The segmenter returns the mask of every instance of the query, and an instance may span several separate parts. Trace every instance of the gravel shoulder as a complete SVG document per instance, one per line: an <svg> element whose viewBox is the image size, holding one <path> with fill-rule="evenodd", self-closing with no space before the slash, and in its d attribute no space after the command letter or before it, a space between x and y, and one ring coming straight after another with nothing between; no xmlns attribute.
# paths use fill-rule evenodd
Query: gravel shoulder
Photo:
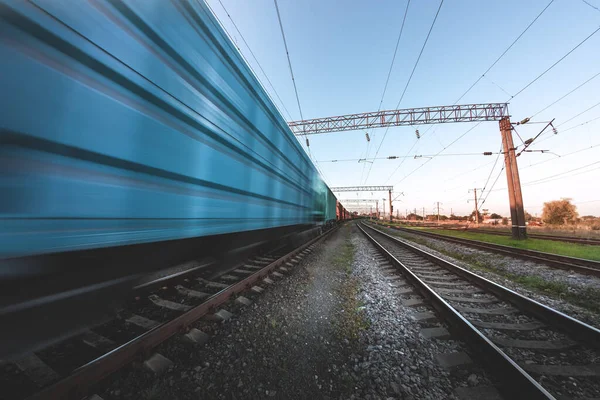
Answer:
<svg viewBox="0 0 600 400"><path fill-rule="evenodd" d="M376 252L353 224L346 224L285 275L259 295L251 296L253 305L236 308L233 303L223 306L234 313L234 317L224 322L200 322L195 326L210 334L211 338L203 346L186 344L179 338L172 338L156 350L175 362L164 374L154 376L139 365L130 366L109 380L98 393L104 399L353 399L452 399L455 387L489 384L483 372L477 368L459 376L438 366L435 360L436 354L464 350L462 343L451 340L441 341L423 338L420 334L420 327L410 316L421 310L405 307L375 260Z"/></svg>
<svg viewBox="0 0 600 400"><path fill-rule="evenodd" d="M542 264L478 250L440 240L432 239L387 228L378 227L378 229L410 242L417 247L430 252L435 255L511 289L521 294L596 327L600 326L600 278L552 268Z"/></svg>

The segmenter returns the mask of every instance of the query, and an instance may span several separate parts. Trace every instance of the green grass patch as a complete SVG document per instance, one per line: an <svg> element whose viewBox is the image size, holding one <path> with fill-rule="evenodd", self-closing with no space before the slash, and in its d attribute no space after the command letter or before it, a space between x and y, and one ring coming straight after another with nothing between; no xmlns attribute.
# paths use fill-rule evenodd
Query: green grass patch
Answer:
<svg viewBox="0 0 600 400"><path fill-rule="evenodd" d="M349 275L352 271L352 266L354 258L354 247L349 240L345 240L338 251L333 258L332 261L335 267L343 269Z"/></svg>
<svg viewBox="0 0 600 400"><path fill-rule="evenodd" d="M509 237L473 232L466 232L449 230L431 229L424 229L424 231L443 235L453 237L468 239L508 246L521 249L532 250L579 258L600 261L600 246L587 245L546 240L542 239L535 239L515 240Z"/></svg>
<svg viewBox="0 0 600 400"><path fill-rule="evenodd" d="M404 238L431 248L441 253L458 260L468 263L472 270L488 272L498 275L518 284L525 288L533 291L537 293L546 295L553 298L557 298L595 313L600 313L600 290L589 287L576 289L576 291L570 290L567 284L559 282L546 280L539 276L533 275L519 275L495 268L490 262L490 264L480 261L476 256L450 251L444 248L432 245L424 239L417 237L409 236L398 231L388 230L392 235Z"/></svg>
<svg viewBox="0 0 600 400"><path fill-rule="evenodd" d="M341 315L336 325L336 333L339 338L344 339L348 339L350 343L355 344L359 337L360 331L368 328L370 325L363 311L363 305L359 299L359 283L358 279L352 276L352 266L354 259L355 248L348 238L340 247L338 251L332 260L333 265L337 268L343 271L347 278L338 289L338 294L342 300L341 311Z"/></svg>
<svg viewBox="0 0 600 400"><path fill-rule="evenodd" d="M550 297L557 298L595 313L600 312L600 290L588 287L586 288L579 288L574 291L569 290L569 286L565 283L546 280L539 276L535 275L520 275L497 269L490 265L475 259L475 257L438 248L436 250L446 255L459 260L467 262L471 267L471 269L488 272L501 276L524 287L537 293L546 295Z"/></svg>

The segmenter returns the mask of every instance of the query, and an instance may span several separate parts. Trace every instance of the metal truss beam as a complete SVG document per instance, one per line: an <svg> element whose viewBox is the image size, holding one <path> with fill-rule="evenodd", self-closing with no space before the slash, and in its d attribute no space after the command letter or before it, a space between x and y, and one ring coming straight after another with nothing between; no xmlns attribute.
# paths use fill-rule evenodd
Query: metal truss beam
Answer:
<svg viewBox="0 0 600 400"><path fill-rule="evenodd" d="M503 118L509 117L508 108L508 103L488 103L484 104L476 104L445 106L391 110L312 119L308 120L294 121L288 124L294 134L298 136L331 132L395 126L406 126L443 123L460 122L499 121Z"/></svg>
<svg viewBox="0 0 600 400"><path fill-rule="evenodd" d="M348 187L334 187L330 188L332 192L347 192L370 191L393 191L393 186L352 186Z"/></svg>
<svg viewBox="0 0 600 400"><path fill-rule="evenodd" d="M352 204L352 203L356 204L373 203L377 202L380 199L341 199L338 201L345 203Z"/></svg>

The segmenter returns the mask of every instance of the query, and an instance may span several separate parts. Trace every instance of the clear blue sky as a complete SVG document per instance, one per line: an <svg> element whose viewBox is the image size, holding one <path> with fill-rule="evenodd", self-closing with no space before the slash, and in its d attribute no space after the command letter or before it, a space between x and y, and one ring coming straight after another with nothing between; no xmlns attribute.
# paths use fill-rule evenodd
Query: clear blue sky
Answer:
<svg viewBox="0 0 600 400"><path fill-rule="evenodd" d="M305 119L378 110L406 5L406 0L372 1L278 0L303 113ZM400 108L452 105L548 4L549 0L509 0L503 1L445 0L427 45ZM600 215L600 163L588 165L600 161L600 119L579 125L600 116L600 105L572 120L568 119L600 102L600 80L600 75L565 99L536 116L532 121L547 121L555 117L559 135L545 134L532 149L547 149L555 154L527 153L518 158L526 211L541 214L543 202L564 197L572 197L581 215ZM505 102L600 26L600 0L556 0L502 59L459 103ZM400 160L375 160L366 185L394 185L395 192L405 192L393 205L400 210L426 207L426 213L432 213L435 201L442 202L443 213L467 214L473 210L468 189L483 187L494 164L495 156L440 156L433 159L423 158ZM285 108L277 98L218 0L207 0L210 5L288 121L300 119L274 4L271 0L221 0L280 96ZM435 154L448 147L442 154L496 152L501 145L498 123L481 123L452 146L448 145L475 125L469 123L420 126L421 139L417 141L413 127L390 128L377 157ZM600 31L527 89L510 101L509 109L514 122L533 115L600 71L600 36ZM309 136L311 151L330 186L364 185L370 164L326 161L364 158L368 149L363 130ZM439 5L439 0L412 0L382 109L394 109L399 100ZM503 171L483 208L508 216L506 177ZM372 139L368 157L373 157L386 129L368 130ZM528 125L518 129L524 140L537 134L544 125ZM340 193L339 198L384 198L384 193ZM503 161L501 157L488 185L488 190L499 173ZM542 179L562 173L547 182ZM522 143L515 134L515 144Z"/></svg>

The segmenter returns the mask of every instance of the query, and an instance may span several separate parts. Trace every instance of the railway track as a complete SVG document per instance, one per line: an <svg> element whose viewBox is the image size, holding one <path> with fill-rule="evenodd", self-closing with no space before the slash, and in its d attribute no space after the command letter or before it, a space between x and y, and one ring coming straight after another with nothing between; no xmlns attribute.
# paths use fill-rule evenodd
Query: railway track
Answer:
<svg viewBox="0 0 600 400"><path fill-rule="evenodd" d="M600 239L591 238L587 238L567 236L563 236L543 234L531 233L528 232L528 237L530 238L546 240L566 242L573 243L589 245L596 245L600 246ZM475 233L492 234L490 235L504 236L509 237L511 233L492 230L481 229L477 229L451 228L453 230Z"/></svg>
<svg viewBox="0 0 600 400"><path fill-rule="evenodd" d="M135 287L132 301L119 313L119 317L42 351L29 354L16 360L0 364L0 382L4 388L0 398L8 394L8 399L80 399L89 394L90 388L111 374L133 361L145 359L144 365L153 370L169 365L170 361L158 353L153 353L153 349L174 335L181 334L181 339L192 345L204 343L210 337L211 329L222 321L231 318L232 312L218 308L228 301L229 307L242 307L251 303L251 298L263 291L263 287L274 283L298 263L314 246L332 233L335 228L292 250L283 248L275 249L262 256L255 256L233 270L208 279L202 278L198 273L207 265L197 265L183 271L150 281ZM204 321L203 330L196 329L200 320Z"/></svg>
<svg viewBox="0 0 600 400"><path fill-rule="evenodd" d="M366 224L360 224L359 228L384 256L429 302L435 310L450 326L452 331L465 341L483 364L498 377L503 393L515 398L537 399L572 398L600 398L600 330L559 312L415 247L408 243Z"/></svg>
<svg viewBox="0 0 600 400"><path fill-rule="evenodd" d="M435 233L421 231L414 229L402 228L394 226L384 225L383 226L400 231L420 236L441 240L466 246L522 259L543 263L549 266L562 269L569 270L588 275L600 276L600 262L596 261L559 255L531 250L527 250L469 239L457 238Z"/></svg>

